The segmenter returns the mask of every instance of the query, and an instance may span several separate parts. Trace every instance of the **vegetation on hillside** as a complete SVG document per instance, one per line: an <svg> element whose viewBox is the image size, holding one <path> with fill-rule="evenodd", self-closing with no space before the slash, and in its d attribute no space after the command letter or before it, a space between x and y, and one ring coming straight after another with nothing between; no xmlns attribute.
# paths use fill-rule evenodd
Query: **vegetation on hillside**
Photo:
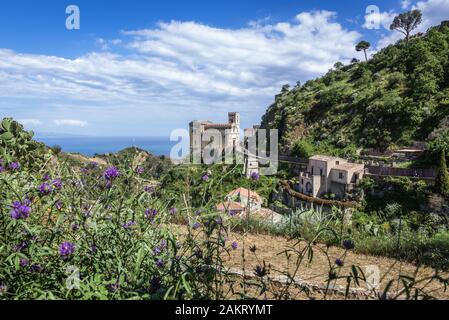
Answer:
<svg viewBox="0 0 449 320"><path fill-rule="evenodd" d="M279 129L281 142L283 151L291 152L309 144L318 152L340 155L354 155L359 148L372 148L383 150L397 146L409 145L414 141L425 141L429 143L429 155L436 165L441 150L449 151L449 23L443 23L439 26L430 28L426 34L413 36L380 50L367 62L354 61L344 67L340 62L324 76L290 88L286 85L262 118L262 127ZM370 44L361 42L356 50L365 50Z"/></svg>
<svg viewBox="0 0 449 320"><path fill-rule="evenodd" d="M343 297L350 298L351 287L363 286L367 281L362 269L356 265L344 270L346 254L359 246L363 248L364 233L351 234L346 226L336 221L346 215L338 211L332 216L320 215L322 220L314 219L315 211L307 212L283 231L296 243L285 251L285 257L292 265L292 270L273 270L259 259L255 270L246 270L253 275L249 280L227 271L225 260L232 251L244 246L241 269L245 270L245 254L257 257L258 248L245 241L245 233L254 231L251 221L238 217L232 212L217 212L215 206L235 184L258 190L264 196L268 196L276 180L242 178L241 167L214 167L208 171L203 168L173 167L162 180L162 188L148 187L145 170L137 170L133 165L142 159L138 150L129 150L114 158L114 164L100 165L91 162L80 168L71 164L62 153L53 156L48 149L31 148L26 155L19 154L19 146L8 144L7 157L1 159L0 182L0 291L0 299L228 299L233 298L288 299L311 297L309 288L296 288L299 267L312 260L316 249L329 261L324 267L328 269L327 288L333 288L338 281L346 282L347 290L343 290ZM387 283L375 298L431 298L431 293L420 285L422 282L448 284L448 280L436 273L421 279L414 275L400 285L399 291L393 291ZM317 240L341 247L344 253L336 258L318 245ZM270 272L282 272L288 280L281 285L268 276ZM446 248L447 238L443 233L438 240L438 248ZM18 124L13 124L19 136L28 137ZM322 298L327 299L334 293L332 289L322 291ZM234 238L237 233L243 234L241 240ZM33 163L26 164L32 157ZM44 163L40 167L33 164Z"/></svg>

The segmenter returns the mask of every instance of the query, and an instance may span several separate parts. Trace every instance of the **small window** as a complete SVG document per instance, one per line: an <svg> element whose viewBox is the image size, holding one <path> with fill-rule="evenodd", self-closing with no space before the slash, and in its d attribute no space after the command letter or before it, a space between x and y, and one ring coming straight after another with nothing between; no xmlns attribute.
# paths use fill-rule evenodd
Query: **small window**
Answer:
<svg viewBox="0 0 449 320"><path fill-rule="evenodd" d="M336 165L339 165L341 163L338 161L336 161Z"/></svg>
<svg viewBox="0 0 449 320"><path fill-rule="evenodd" d="M339 179L341 179L341 181L344 177L344 176L342 172L339 172Z"/></svg>
<svg viewBox="0 0 449 320"><path fill-rule="evenodd" d="M301 179L301 184L304 185L304 179Z"/></svg>
<svg viewBox="0 0 449 320"><path fill-rule="evenodd" d="M320 176L323 176L323 169L320 169Z"/></svg>

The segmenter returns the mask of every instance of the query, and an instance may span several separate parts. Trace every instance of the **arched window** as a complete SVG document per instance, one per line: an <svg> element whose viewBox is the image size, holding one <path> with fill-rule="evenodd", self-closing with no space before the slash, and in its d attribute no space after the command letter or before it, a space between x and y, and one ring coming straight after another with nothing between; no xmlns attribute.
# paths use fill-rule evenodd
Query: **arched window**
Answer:
<svg viewBox="0 0 449 320"><path fill-rule="evenodd" d="M313 192L313 188L311 183L309 182L307 182L306 185L306 191L307 193L311 193Z"/></svg>

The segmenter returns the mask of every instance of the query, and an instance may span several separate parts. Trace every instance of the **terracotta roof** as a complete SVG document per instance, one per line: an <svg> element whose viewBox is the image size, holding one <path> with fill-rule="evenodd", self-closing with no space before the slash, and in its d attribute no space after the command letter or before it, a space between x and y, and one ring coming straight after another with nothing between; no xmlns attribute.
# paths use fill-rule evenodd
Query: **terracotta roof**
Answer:
<svg viewBox="0 0 449 320"><path fill-rule="evenodd" d="M221 203L216 206L217 210L222 211L241 211L245 210L245 207L240 204L240 203L232 201L227 201L222 203Z"/></svg>
<svg viewBox="0 0 449 320"><path fill-rule="evenodd" d="M232 191L228 194L228 197L232 198L233 197L243 195L241 196L248 197L249 194L250 199L255 199L258 201L263 202L263 201L262 197L255 192L253 191L251 191L245 188L239 188Z"/></svg>

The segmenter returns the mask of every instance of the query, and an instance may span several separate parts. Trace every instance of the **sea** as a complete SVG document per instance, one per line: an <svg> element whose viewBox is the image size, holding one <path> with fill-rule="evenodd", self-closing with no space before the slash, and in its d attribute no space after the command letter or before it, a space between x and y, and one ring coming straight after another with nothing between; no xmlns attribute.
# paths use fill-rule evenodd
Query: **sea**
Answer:
<svg viewBox="0 0 449 320"><path fill-rule="evenodd" d="M56 146L60 146L64 152L73 153L79 153L91 157L97 154L115 153L129 147L137 147L146 151L147 151L156 156L169 156L172 148L177 142L171 142L169 137L38 137L37 135L36 140L45 143L48 147Z"/></svg>

